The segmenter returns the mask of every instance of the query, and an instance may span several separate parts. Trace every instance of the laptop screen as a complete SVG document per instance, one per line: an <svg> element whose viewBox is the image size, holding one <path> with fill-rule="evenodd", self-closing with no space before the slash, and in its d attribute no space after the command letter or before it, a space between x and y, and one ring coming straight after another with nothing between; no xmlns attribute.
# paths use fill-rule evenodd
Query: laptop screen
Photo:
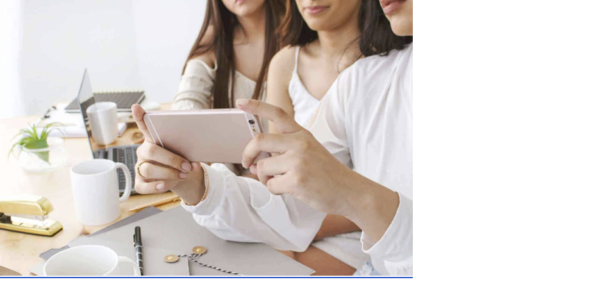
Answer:
<svg viewBox="0 0 600 300"><path fill-rule="evenodd" d="M141 143L141 133L137 134L139 130L126 130L127 124L123 123L119 124L118 118L114 117L109 117L110 123L105 120L111 114L105 114L101 113L102 107L108 103L104 102L96 102L87 68L84 73L77 99L81 110L81 114L86 128L86 132L92 153L94 158L112 158L106 153L109 149L117 147L120 148ZM117 133L114 132L114 123L117 123ZM89 114L93 114L93 120L90 120ZM99 113L94 114L95 110Z"/></svg>

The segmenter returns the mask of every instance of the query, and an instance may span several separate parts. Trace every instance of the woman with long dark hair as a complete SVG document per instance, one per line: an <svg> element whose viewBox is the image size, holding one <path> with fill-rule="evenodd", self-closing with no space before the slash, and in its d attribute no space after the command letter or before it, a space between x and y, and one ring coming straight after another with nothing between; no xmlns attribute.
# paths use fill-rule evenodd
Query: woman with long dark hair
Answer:
<svg viewBox="0 0 600 300"><path fill-rule="evenodd" d="M290 186L299 186L309 189L303 182L310 183L319 180L331 184L332 190L326 186L320 188L320 193L329 193L327 199L334 202L346 203L352 197L359 195L357 189L368 185L350 186L341 189L337 183L331 183L327 176L339 178L335 173L323 176L333 169L314 167L323 159L321 153L298 160L288 157L311 150L303 148L303 139L313 136L303 128L302 135L290 136L285 141L302 148L295 152L268 150L282 155L261 160L258 165L251 168L259 175L261 182L237 176L221 164L207 165L188 161L159 147L150 144L139 156L144 160L156 161L163 166L144 164L142 175L157 173L170 174L170 177L148 182L136 181L136 190L141 193L155 193L170 189L181 197L183 208L191 213L198 223L223 239L242 242L262 242L281 250L304 251L310 246L326 215L312 208L313 203L300 192L275 190L279 182L292 179ZM406 43L396 43L397 38L387 26L382 33L377 34L378 40L374 41L362 35L358 45L366 53L376 54L405 47ZM289 173L271 180L270 173L302 165L311 167L306 177L298 178ZM349 153L345 147L328 149L337 155L341 154L342 163L351 164ZM143 120L143 110L138 106L134 106L133 115L140 128L145 131ZM352 86L336 86L326 98L335 96L339 93L346 95L352 91ZM278 134L265 134L254 140L249 147L276 141L269 138ZM364 16L366 20L381 18L383 14L380 7L378 11L368 10ZM288 116L283 109L275 107L277 119L285 120ZM356 176L350 173L348 178L339 181L355 180ZM342 210L334 211L327 211L347 217ZM284 131L290 128L277 126L278 131ZM338 109L335 114L343 114L344 110ZM312 149L323 148L317 143ZM273 118L257 111L260 116ZM348 194L349 190L355 191L356 195ZM361 163L361 157L357 157L356 163ZM249 109L241 103L239 108ZM366 22L363 32L369 28ZM271 68L269 78L274 76ZM387 51L386 45L392 45ZM377 167L386 167L380 163ZM318 262L320 258L316 257L314 261ZM335 145L335 140L328 144ZM247 162L247 154L243 160ZM338 168L341 173L348 174ZM311 172L318 176L312 177Z"/></svg>
<svg viewBox="0 0 600 300"><path fill-rule="evenodd" d="M264 100L267 70L270 62L279 49L279 42L275 32L286 10L282 0L208 0L203 24L197 38L192 46L183 69L178 91L173 100L172 109L179 110L222 108L231 108L236 98L250 98ZM253 176L238 165L226 164L231 170L240 175Z"/></svg>
<svg viewBox="0 0 600 300"><path fill-rule="evenodd" d="M285 7L281 0L247 0L243 1L229 0L208 0L203 24L199 34L191 49L183 69L179 90L174 99L173 104L173 109L189 109L232 108L234 99L246 97L257 99L264 97L264 87L269 63L279 49L279 45L275 32L285 11Z"/></svg>
<svg viewBox="0 0 600 300"><path fill-rule="evenodd" d="M288 8L279 30L283 44L288 46L280 51L273 59L270 68L272 76L268 80L267 102L280 107L293 116L296 122L306 127L319 107L321 99L327 96L333 83L343 71L361 58L377 54L386 54L398 44L389 28L379 28L373 31L369 23L372 16L371 7L373 0L288 0ZM370 258L362 252L360 244L360 228L346 218L336 215L327 215L319 231L315 237L315 241L305 252L288 254L300 262L316 270L316 275L352 274ZM367 34L373 34L377 37L372 45L365 45L366 38L361 38L361 31L370 30ZM268 127L270 132L277 133L277 129L272 124Z"/></svg>
<svg viewBox="0 0 600 300"><path fill-rule="evenodd" d="M372 259L357 270L356 275L394 275L413 276L413 92L412 0L381 0L368 2L366 9L367 21L361 37L361 48L365 52L379 49L380 45L393 45L387 55L374 55L360 60L343 72L331 88L331 92L321 106L310 127L310 132L298 124L278 107L252 100L239 99L237 103L242 110L272 120L282 134L270 133L252 141L245 149L243 165L249 166L260 152L276 150L282 155L261 160L258 165L250 168L274 194L290 194L319 211L346 217L354 222L363 232L361 238L362 249ZM398 36L389 37L390 29Z"/></svg>
<svg viewBox="0 0 600 300"><path fill-rule="evenodd" d="M280 107L293 116L299 124L307 124L319 107L321 99L327 94L330 87L342 71L362 57L359 47L361 23L363 0L288 0L286 14L278 31L281 37L282 44L287 46L273 58L270 67L272 76L268 80L267 102ZM328 214L315 238L315 242L306 251L297 253L290 252L285 253L315 270L315 275L351 275L356 269L369 259L360 249L360 237L359 228L345 218ZM269 131L277 132L276 128L269 126Z"/></svg>

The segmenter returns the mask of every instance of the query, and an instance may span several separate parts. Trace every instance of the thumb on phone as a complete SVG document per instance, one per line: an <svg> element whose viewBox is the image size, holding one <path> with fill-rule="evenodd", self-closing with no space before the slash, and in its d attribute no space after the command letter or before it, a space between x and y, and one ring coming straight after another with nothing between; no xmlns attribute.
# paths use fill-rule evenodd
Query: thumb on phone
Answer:
<svg viewBox="0 0 600 300"><path fill-rule="evenodd" d="M152 139L147 128L143 119L145 112L143 108L138 104L134 104L132 107L132 115L138 127L143 134L146 141L147 140L152 140Z"/></svg>

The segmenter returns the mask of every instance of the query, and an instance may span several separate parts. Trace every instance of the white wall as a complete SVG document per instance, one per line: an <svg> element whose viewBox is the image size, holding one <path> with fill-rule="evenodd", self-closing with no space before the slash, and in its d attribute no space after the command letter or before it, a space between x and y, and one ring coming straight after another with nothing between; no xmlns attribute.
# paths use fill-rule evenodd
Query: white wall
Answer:
<svg viewBox="0 0 600 300"><path fill-rule="evenodd" d="M115 0L95 0L91 1L69 0L25 0L24 5L24 25L21 70L21 80L23 87L23 99L28 114L42 113L53 103L71 101L77 94L84 68L88 67L94 90L129 88L141 88L136 51L131 1Z"/></svg>
<svg viewBox="0 0 600 300"><path fill-rule="evenodd" d="M141 83L149 99L159 102L170 102L176 93L182 69L190 49L198 34L203 21L205 12L206 0L133 0L134 26L137 42L136 47Z"/></svg>
<svg viewBox="0 0 600 300"><path fill-rule="evenodd" d="M0 118L4 118L24 114L25 110L20 100L22 99L20 82L19 77L20 72L19 70L20 50L22 31L22 6L20 0L2 0L0 3Z"/></svg>
<svg viewBox="0 0 600 300"><path fill-rule="evenodd" d="M57 102L69 102L76 96L84 68L88 67L94 90L119 89L144 89L149 99L159 102L170 102L175 93L185 58L200 28L203 19L206 0L175 0L169 1L141 0L19 0L22 7L21 18L16 22L21 22L22 32L17 66L2 67L3 73L12 74L20 80L13 85L12 97L1 94L0 111L9 111L0 117L41 114L51 105ZM6 40L3 33L2 41ZM13 15L15 10L8 14Z"/></svg>

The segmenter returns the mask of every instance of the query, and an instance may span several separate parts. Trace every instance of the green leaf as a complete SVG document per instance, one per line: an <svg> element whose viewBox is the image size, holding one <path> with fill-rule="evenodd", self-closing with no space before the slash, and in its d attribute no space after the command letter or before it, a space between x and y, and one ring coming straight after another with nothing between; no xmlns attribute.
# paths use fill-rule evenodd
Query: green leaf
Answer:
<svg viewBox="0 0 600 300"><path fill-rule="evenodd" d="M32 126L32 133L33 131L32 137L36 138L34 139L39 139L39 135L38 135L36 126L34 123Z"/></svg>
<svg viewBox="0 0 600 300"><path fill-rule="evenodd" d="M9 152L8 151L7 160L11 157L10 156L13 152L16 146L21 146L19 142L17 142L13 144Z"/></svg>

